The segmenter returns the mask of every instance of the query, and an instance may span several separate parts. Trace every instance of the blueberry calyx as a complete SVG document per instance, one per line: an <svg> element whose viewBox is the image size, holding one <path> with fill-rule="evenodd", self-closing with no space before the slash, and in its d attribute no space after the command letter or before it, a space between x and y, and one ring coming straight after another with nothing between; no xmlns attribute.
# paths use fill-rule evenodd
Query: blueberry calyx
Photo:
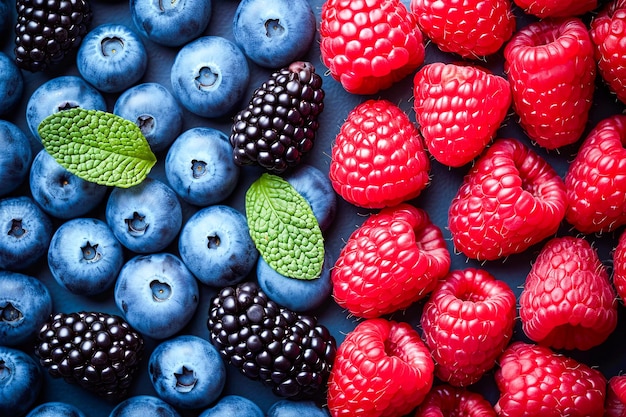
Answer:
<svg viewBox="0 0 626 417"><path fill-rule="evenodd" d="M281 24L279 19L269 19L265 21L266 35L269 38L282 36L285 31L285 29Z"/></svg>
<svg viewBox="0 0 626 417"><path fill-rule="evenodd" d="M8 366L4 360L0 359L0 381L5 381L10 380L12 371L10 367Z"/></svg>
<svg viewBox="0 0 626 417"><path fill-rule="evenodd" d="M180 373L174 373L176 380L176 391L180 392L185 393L192 391L196 384L198 380L195 376L194 370L190 369L183 365Z"/></svg>
<svg viewBox="0 0 626 417"><path fill-rule="evenodd" d="M102 256L101 255L99 251L98 253L97 247L98 249L98 244L93 245L88 241L85 245L81 247L82 254L85 261L92 262L96 262L100 260Z"/></svg>
<svg viewBox="0 0 626 417"><path fill-rule="evenodd" d="M103 56L112 56L116 54L120 50L124 49L124 44L123 40L117 37L107 37L102 39L101 44L101 48Z"/></svg>
<svg viewBox="0 0 626 417"><path fill-rule="evenodd" d="M148 136L155 128L155 122L154 117L153 117L149 115L141 115L137 117L136 123L140 129L144 136Z"/></svg>
<svg viewBox="0 0 626 417"><path fill-rule="evenodd" d="M75 108L79 108L80 106L76 103L67 101L62 103L58 106L58 111L70 110Z"/></svg>
<svg viewBox="0 0 626 417"><path fill-rule="evenodd" d="M221 241L220 237L216 234L212 234L214 235L208 235L207 238L208 241L207 246L210 249L215 249L220 246L221 242Z"/></svg>
<svg viewBox="0 0 626 417"><path fill-rule="evenodd" d="M11 224L11 226L8 232L8 235L13 236L13 237L18 239L23 237L27 232L27 230L22 227L22 219L12 219Z"/></svg>
<svg viewBox="0 0 626 417"><path fill-rule="evenodd" d="M20 321L23 319L23 315L21 311L13 306L9 301L4 306L0 306L0 322L11 323L15 323Z"/></svg>
<svg viewBox="0 0 626 417"><path fill-rule="evenodd" d="M128 233L132 236L141 236L145 234L150 224L145 221L145 217L137 212L133 212L133 217L125 219L126 224L128 229Z"/></svg>
<svg viewBox="0 0 626 417"><path fill-rule="evenodd" d="M150 284L150 288L151 288L154 301L161 302L168 300L171 296L172 292L170 285L163 282L157 280L153 280Z"/></svg>
<svg viewBox="0 0 626 417"><path fill-rule="evenodd" d="M220 83L219 81L221 77L219 72L215 71L210 67L203 67L198 71L198 75L195 79L196 88L202 91L209 91L217 88Z"/></svg>
<svg viewBox="0 0 626 417"><path fill-rule="evenodd" d="M191 166L193 178L200 178L206 174L207 172L206 168L207 164L206 162L193 159L191 162L192 166Z"/></svg>

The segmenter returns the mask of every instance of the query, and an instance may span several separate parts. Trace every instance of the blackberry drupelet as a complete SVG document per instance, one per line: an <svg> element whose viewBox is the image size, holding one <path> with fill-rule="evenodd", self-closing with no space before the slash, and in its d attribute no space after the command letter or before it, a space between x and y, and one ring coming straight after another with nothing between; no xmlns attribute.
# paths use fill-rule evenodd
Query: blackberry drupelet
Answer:
<svg viewBox="0 0 626 417"><path fill-rule="evenodd" d="M76 313L59 313L51 317L41 328L35 348L35 353L41 364L54 377L59 377L70 383L75 383L109 400L118 400L126 396L143 353L143 338L121 317L100 312L80 312Z"/></svg>
<svg viewBox="0 0 626 417"><path fill-rule="evenodd" d="M240 370L241 373L253 380L259 380L271 387L276 395L293 399L313 398L324 392L336 351L336 342L326 327L318 323L315 317L298 314L273 302L254 282L244 282L235 287L225 287L213 298L209 312L208 325L211 340L226 360Z"/></svg>
<svg viewBox="0 0 626 417"><path fill-rule="evenodd" d="M269 80L256 89L247 107L235 115L230 137L235 163L242 166L257 164L270 171L280 173L299 164L303 156L313 148L316 132L319 126L318 117L322 112L324 107L323 101L325 93L322 87L322 78L316 73L313 65L308 62L298 61L273 73Z"/></svg>
<svg viewBox="0 0 626 417"><path fill-rule="evenodd" d="M60 62L68 53L77 49L88 30L92 19L92 12L89 0L17 0L16 4L18 15L15 30L15 61L18 67L33 72L42 71Z"/></svg>

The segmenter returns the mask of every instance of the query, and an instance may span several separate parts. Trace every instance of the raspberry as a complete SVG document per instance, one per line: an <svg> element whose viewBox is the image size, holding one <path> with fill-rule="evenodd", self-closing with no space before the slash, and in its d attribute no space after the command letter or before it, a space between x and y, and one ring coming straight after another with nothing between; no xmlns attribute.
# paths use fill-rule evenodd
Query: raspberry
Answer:
<svg viewBox="0 0 626 417"><path fill-rule="evenodd" d="M416 330L406 323L375 318L363 321L356 326L339 346L330 376L327 399L328 407L332 417L342 416L349 417L400 417L409 412L422 402L432 386L434 365L429 352Z"/></svg>
<svg viewBox="0 0 626 417"><path fill-rule="evenodd" d="M519 117L521 126L529 137L539 145L548 149L555 149L576 142L582 135L587 123L595 86L596 65L593 46L589 33L584 23L578 17L569 19L543 20L529 24L514 34L505 47L504 52L505 59L504 68L512 87L513 108Z"/></svg>
<svg viewBox="0 0 626 417"><path fill-rule="evenodd" d="M602 417L606 392L606 379L600 372L572 358L554 352L546 347L529 344L520 341L512 343L499 358L500 367L495 374L496 383L500 392L500 397L494 407L499 417L546 416L590 417Z"/></svg>
<svg viewBox="0 0 626 417"><path fill-rule="evenodd" d="M392 208L387 208L369 217L351 236L339 255L331 274L334 298L337 303L359 317L372 318L408 307L412 303L426 296L436 286L437 280L449 272L450 258L441 230L431 222L425 211L406 204L402 204Z"/></svg>
<svg viewBox="0 0 626 417"><path fill-rule="evenodd" d="M424 35L431 39L442 51L456 53L465 58L478 58L496 53L512 35L516 27L515 17L512 12L510 0L411 0L410 5L411 10L417 18L417 22Z"/></svg>
<svg viewBox="0 0 626 417"><path fill-rule="evenodd" d="M333 187L338 194L351 204L366 208L381 208L395 205L417 197L429 182L430 162L419 131L400 108L387 100L368 100L356 106L349 114L336 137L332 150L329 176Z"/></svg>
<svg viewBox="0 0 626 417"><path fill-rule="evenodd" d="M492 260L522 252L533 245L556 233L565 213L565 188L563 181L550 165L536 153L515 139L497 139L477 161L465 178L451 203L448 220L453 242L456 248L470 258L481 260Z"/></svg>
<svg viewBox="0 0 626 417"><path fill-rule="evenodd" d="M598 0L519 0L513 0L516 5L524 10L525 13L533 15L540 18L555 17L567 17L581 15L595 9L598 5Z"/></svg>
<svg viewBox="0 0 626 417"><path fill-rule="evenodd" d="M605 412L604 417L626 417L626 375L617 375L619 376L614 376L609 379L607 388L605 406Z"/></svg>
<svg viewBox="0 0 626 417"><path fill-rule="evenodd" d="M617 326L617 301L606 270L595 251L585 239L567 236L552 239L545 244L534 263L527 277L520 298L520 313L523 331L531 340L556 349L570 349L587 350L604 342Z"/></svg>
<svg viewBox="0 0 626 417"><path fill-rule="evenodd" d="M424 65L418 72L413 79L414 108L421 132L430 154L438 161L446 166L459 167L471 161L482 152L487 144L492 140L505 117L511 104L511 92L509 82L502 77L490 74L476 66L435 63Z"/></svg>
<svg viewBox="0 0 626 417"><path fill-rule="evenodd" d="M319 30L320 36L320 49L322 62L327 66L333 78L340 82L345 90L354 94L372 94L388 88L411 73L423 63L425 55L422 34L416 23L415 18L399 0L328 0L323 3Z"/></svg>
<svg viewBox="0 0 626 417"><path fill-rule="evenodd" d="M626 228L619 236L618 242L613 253L613 283L616 290L623 303L626 303Z"/></svg>
<svg viewBox="0 0 626 417"><path fill-rule="evenodd" d="M448 416L471 417L497 417L495 411L490 403L481 394L467 390L467 389L444 384L433 387L415 413L414 417L444 417Z"/></svg>
<svg viewBox="0 0 626 417"><path fill-rule="evenodd" d="M502 352L511 339L516 315L516 297L510 287L503 281L497 280L487 271L473 268L469 268L461 271L453 271L444 278L432 293L425 305L421 319L421 325L426 343L432 353L436 366L436 377L454 386L467 386L476 382L489 370L494 367L496 359Z"/></svg>

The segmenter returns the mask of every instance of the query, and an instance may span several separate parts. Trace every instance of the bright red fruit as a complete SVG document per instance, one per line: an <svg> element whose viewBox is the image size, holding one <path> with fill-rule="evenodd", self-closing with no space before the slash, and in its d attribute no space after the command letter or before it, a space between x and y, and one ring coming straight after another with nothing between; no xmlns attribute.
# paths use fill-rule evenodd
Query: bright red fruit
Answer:
<svg viewBox="0 0 626 417"><path fill-rule="evenodd" d="M626 303L626 229L621 233L614 251L613 252L613 283L616 290L623 303Z"/></svg>
<svg viewBox="0 0 626 417"><path fill-rule="evenodd" d="M514 3L521 8L527 13L541 18L554 17L563 17L578 16L593 10L598 6L598 0L514 0Z"/></svg>
<svg viewBox="0 0 626 417"><path fill-rule="evenodd" d="M605 404L605 412L604 417L626 417L626 375L618 375L610 378L608 382Z"/></svg>
<svg viewBox="0 0 626 417"><path fill-rule="evenodd" d="M600 121L588 135L581 145L575 158L570 165L564 179L567 192L567 208L565 219L579 231L585 233L599 233L613 230L626 223L626 115L614 115Z"/></svg>
<svg viewBox="0 0 626 417"><path fill-rule="evenodd" d="M425 341L432 353L436 366L435 371L438 378L454 386L467 386L476 382L489 370L494 367L496 359L502 352L511 339L516 315L516 297L510 287L503 281L497 280L488 272L480 269L469 268L461 271L453 271L444 278L435 289L426 303L421 318L421 325Z"/></svg>
<svg viewBox="0 0 626 417"><path fill-rule="evenodd" d="M532 340L540 344L557 349L570 349L587 350L604 342L617 326L617 305L616 296L609 280L608 272L600 260L597 253L585 239L571 236L552 238L544 246L537 257L527 277L519 300L520 304L519 310L524 333Z"/></svg>
<svg viewBox="0 0 626 417"><path fill-rule="evenodd" d="M450 206L448 216L448 224L455 247L468 257L480 260L492 260L518 253L556 233L565 213L565 187L563 181L553 168L536 153L515 139L497 139L478 159L465 177Z"/></svg>
<svg viewBox="0 0 626 417"><path fill-rule="evenodd" d="M348 310L351 314L366 318L373 318L405 308L414 302L426 296L437 284L437 280L448 273L451 261L445 240L440 229L433 224L425 211L407 204L402 204L395 207L383 209L378 213L372 215L356 230L352 234L340 253L331 274L334 298L338 305Z"/></svg>
<svg viewBox="0 0 626 417"><path fill-rule="evenodd" d="M433 387L415 413L414 417L497 417L495 410L489 402L481 394L467 390L467 389L444 384Z"/></svg>
<svg viewBox="0 0 626 417"><path fill-rule="evenodd" d="M470 162L483 151L485 147L493 138L506 116L511 104L511 92L509 82L502 77L487 72L474 66L437 63L424 65L415 75L413 84L414 92L414 107L418 124L428 150L436 160L447 166L458 167Z"/></svg>
<svg viewBox="0 0 626 417"><path fill-rule="evenodd" d="M388 206L393 206L418 196L429 183L430 161L420 133L405 113L397 106L387 100L367 100L354 108L348 115L335 139L332 149L329 176L334 190L349 203L366 208L382 208Z"/></svg>
<svg viewBox="0 0 626 417"><path fill-rule="evenodd" d="M322 7L319 30L320 36L320 49L322 62L327 66L332 76L341 83L345 90L354 94L373 94L388 87L411 73L423 63L425 55L422 34L414 17L399 0L326 0Z"/></svg>
<svg viewBox="0 0 626 417"><path fill-rule="evenodd" d="M327 404L332 417L342 416L349 417L397 417L405 415L421 403L432 387L434 366L430 353L420 337L418 332L406 323L377 318L363 321L357 325L353 331L347 334L344 341L339 345L328 384Z"/></svg>
<svg viewBox="0 0 626 417"><path fill-rule="evenodd" d="M539 145L548 149L554 149L576 142L582 135L586 125L594 91L596 66L593 44L586 26L579 18L549 19L531 23L515 33L505 47L504 52L505 59L504 68L512 87L513 107L520 119L520 124L530 138Z"/></svg>
<svg viewBox="0 0 626 417"><path fill-rule="evenodd" d="M500 367L494 375L500 394L499 400L494 407L499 417L523 417L532 416L555 417L603 417L606 388L606 379L599 371L569 357L554 352L547 347L519 342L513 342L499 358Z"/></svg>
<svg viewBox="0 0 626 417"><path fill-rule="evenodd" d="M431 39L442 51L456 53L466 58L477 58L493 54L498 51L507 40L512 36L516 25L515 18L512 12L510 0L411 0L410 8L416 17L418 24L425 36Z"/></svg>

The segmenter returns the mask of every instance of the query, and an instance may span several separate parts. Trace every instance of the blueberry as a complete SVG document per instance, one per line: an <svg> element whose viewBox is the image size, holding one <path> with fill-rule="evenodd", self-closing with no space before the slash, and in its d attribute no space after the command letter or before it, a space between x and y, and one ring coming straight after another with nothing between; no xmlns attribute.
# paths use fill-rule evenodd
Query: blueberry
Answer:
<svg viewBox="0 0 626 417"><path fill-rule="evenodd" d="M38 331L48 318L52 309L52 299L46 286L39 280L31 276L9 271L0 271L0 345L11 346L17 346L33 341Z"/></svg>
<svg viewBox="0 0 626 417"><path fill-rule="evenodd" d="M116 237L126 248L138 253L149 253L164 250L174 239L180 230L182 223L182 210L178 199L174 191L164 183L152 178L146 178L142 183L129 188L114 188L107 201L105 214L106 220Z"/></svg>
<svg viewBox="0 0 626 417"><path fill-rule="evenodd" d="M223 116L232 111L245 94L249 82L250 74L248 63L246 57L238 46L232 42L220 36L204 36L189 43L179 50L171 68L171 81L173 94L186 109L195 114L203 117L212 118Z"/></svg>
<svg viewBox="0 0 626 417"><path fill-rule="evenodd" d="M18 103L21 99L24 88L24 80L21 72L11 57L4 53L0 52L0 116L7 114L16 108ZM3 7L6 3L0 0L0 30L2 26L3 15L10 15L9 11L3 12Z"/></svg>
<svg viewBox="0 0 626 417"><path fill-rule="evenodd" d="M138 82L146 72L148 61L148 54L139 36L125 25L119 24L103 24L91 30L84 38L78 50L76 60L78 71L85 80L101 91L111 93L123 91Z"/></svg>
<svg viewBox="0 0 626 417"><path fill-rule="evenodd" d="M200 36L207 27L211 17L212 9L212 0L199 1L185 0L174 1L152 0L130 0L130 6L132 19L138 31L152 41L165 46L181 46Z"/></svg>
<svg viewBox="0 0 626 417"><path fill-rule="evenodd" d="M41 404L32 409L25 417L87 417L80 409L73 405L65 402L52 401Z"/></svg>
<svg viewBox="0 0 626 417"><path fill-rule="evenodd" d="M7 34L7 32L12 23L12 15L11 10L14 6L10 0L0 0L0 35Z"/></svg>
<svg viewBox="0 0 626 417"><path fill-rule="evenodd" d="M150 379L159 397L175 407L187 409L195 409L207 406L218 398L224 388L226 379L226 369L223 361L218 351L209 341L194 335L182 335L160 343L151 354L148 365Z"/></svg>
<svg viewBox="0 0 626 417"><path fill-rule="evenodd" d="M157 397L149 395L137 395L129 398L119 403L111 412L109 417L144 417L148 416L155 417L180 417L180 414L169 404Z"/></svg>
<svg viewBox="0 0 626 417"><path fill-rule="evenodd" d="M116 305L123 313L128 323L143 335L156 339L163 339L173 335L183 329L193 317L199 302L199 289L196 279L181 260L172 253L156 253L137 256L129 260L122 268L117 279L114 290L114 297Z"/></svg>
<svg viewBox="0 0 626 417"><path fill-rule="evenodd" d="M60 219L69 219L84 215L99 205L104 200L108 187L82 179L71 173L58 163L46 150L42 149L37 154L33 160L30 171L29 182L32 197L47 214Z"/></svg>
<svg viewBox="0 0 626 417"><path fill-rule="evenodd" d="M48 264L52 275L60 286L75 294L90 296L104 292L113 285L124 262L122 247L107 224L101 220L93 218L75 218L64 223L58 228L52 237L48 251Z"/></svg>
<svg viewBox="0 0 626 417"><path fill-rule="evenodd" d="M106 111L106 101L100 92L79 76L66 75L50 79L35 90L30 97L27 103L26 112L26 117L27 123L34 137L40 139L38 132L38 128L41 122L48 116L63 110L79 107L85 109Z"/></svg>
<svg viewBox="0 0 626 417"><path fill-rule="evenodd" d="M317 405L314 401L308 400L299 401L285 400L279 400L271 406L267 413L267 417L300 417L304 416L311 417L330 417L329 412Z"/></svg>
<svg viewBox="0 0 626 417"><path fill-rule="evenodd" d="M270 2L263 0L242 0L239 4L233 20L233 34L236 42L253 62L261 66L276 69L287 65L306 55L314 40L316 31L316 19L308 0L274 0Z"/></svg>
<svg viewBox="0 0 626 417"><path fill-rule="evenodd" d="M184 201L197 206L207 206L220 202L228 197L234 190L237 184L240 172L240 168L233 161L231 148L228 137L222 132L214 128L196 127L183 132L170 147L165 160L165 173L172 188Z"/></svg>
<svg viewBox="0 0 626 417"><path fill-rule="evenodd" d="M230 417L234 416L241 417L264 417L264 414L260 408L252 401L242 396L236 395L226 395L219 399L219 400L216 404L202 412L198 417Z"/></svg>
<svg viewBox="0 0 626 417"><path fill-rule="evenodd" d="M243 214L228 205L214 205L198 210L183 226L179 239L179 251L182 259L198 280L204 284L215 287L221 287L235 284L243 280L253 268L258 258L258 252L250 236L246 218Z"/></svg>
<svg viewBox="0 0 626 417"><path fill-rule="evenodd" d="M142 133L148 142L153 152L159 152L167 149L181 132L183 124L183 111L173 95L162 85L158 83L144 83L132 87L123 92L115 103L113 113L128 120L132 121L141 129Z"/></svg>
<svg viewBox="0 0 626 417"><path fill-rule="evenodd" d="M0 147L3 151L0 154L0 196L7 194L17 189L25 179L28 174L33 155L28 137L21 129L11 122L0 120Z"/></svg>
<svg viewBox="0 0 626 417"><path fill-rule="evenodd" d="M20 416L26 413L35 402L41 389L43 379L41 370L38 364L27 354L23 351L8 347L0 346L0 416Z"/></svg>
<svg viewBox="0 0 626 417"><path fill-rule="evenodd" d="M17 197L8 197L0 200L0 269L17 270L24 269L35 264L46 252L53 233L53 227L50 219L29 196L19 196Z"/></svg>

